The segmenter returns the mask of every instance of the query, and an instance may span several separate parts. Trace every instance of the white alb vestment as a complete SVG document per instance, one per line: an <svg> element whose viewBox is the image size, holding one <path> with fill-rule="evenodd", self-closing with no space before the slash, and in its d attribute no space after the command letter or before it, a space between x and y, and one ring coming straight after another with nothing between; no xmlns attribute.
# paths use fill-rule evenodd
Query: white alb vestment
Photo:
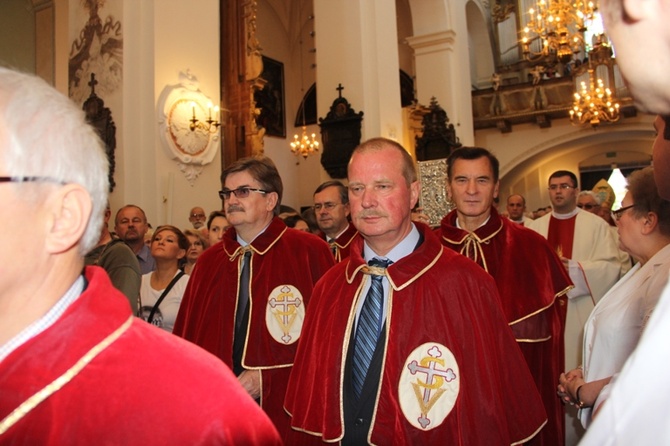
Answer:
<svg viewBox="0 0 670 446"><path fill-rule="evenodd" d="M551 216L560 219L568 219L576 214L572 250L572 257L569 263L569 275L575 286L568 294L568 304L564 336L565 350L565 371L573 370L581 363L584 326L595 305L619 279L621 268L618 246L607 222L600 217L575 207L573 212L566 214L557 214L553 212L527 223L526 227L534 230L547 238ZM565 446L574 446L584 432L577 415L576 408L566 405Z"/></svg>
<svg viewBox="0 0 670 446"><path fill-rule="evenodd" d="M575 369L582 361L582 352L583 328L595 305L616 282L619 278L620 272L620 263L618 255L618 250L608 224L601 218L595 215L576 208L574 212L566 215L548 214L537 219L526 223L526 227L534 230L547 238L550 219L552 215L559 219L567 219L576 213L575 228L569 274L575 286L568 294L568 305L565 332L565 370Z"/></svg>
<svg viewBox="0 0 670 446"><path fill-rule="evenodd" d="M636 348L629 358L620 374L610 384L610 391L606 402L600 409L579 446L650 445L670 445L670 379L668 379L668 364L670 364L670 287L666 286L658 304L652 315Z"/></svg>
<svg viewBox="0 0 670 446"><path fill-rule="evenodd" d="M586 323L584 341L584 378L587 383L612 376L621 371L626 361L635 348L667 282L670 265L670 245L666 245L642 266L638 263L599 301ZM587 428L591 421L591 407L580 410L580 419ZM607 392L606 387L594 404L595 409L602 403Z"/></svg>

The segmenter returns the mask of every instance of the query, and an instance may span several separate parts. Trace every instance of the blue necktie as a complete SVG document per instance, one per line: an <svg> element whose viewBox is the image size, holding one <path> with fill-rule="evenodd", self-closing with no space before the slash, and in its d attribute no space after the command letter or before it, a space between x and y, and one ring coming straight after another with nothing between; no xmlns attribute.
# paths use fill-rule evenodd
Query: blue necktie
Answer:
<svg viewBox="0 0 670 446"><path fill-rule="evenodd" d="M371 284L364 302L359 316L357 330L355 336L352 375L352 383L356 396L360 398L365 380L376 346L382 326L383 314L383 300L384 294L382 282L383 275L371 275ZM385 268L392 263L391 261L375 258L367 262L371 266Z"/></svg>
<svg viewBox="0 0 670 446"><path fill-rule="evenodd" d="M236 331L241 329L244 317L249 301L249 289L250 267L251 251L247 250L244 254L242 263L242 267L240 275L240 285L235 323L236 327ZM246 332L246 327L243 328Z"/></svg>

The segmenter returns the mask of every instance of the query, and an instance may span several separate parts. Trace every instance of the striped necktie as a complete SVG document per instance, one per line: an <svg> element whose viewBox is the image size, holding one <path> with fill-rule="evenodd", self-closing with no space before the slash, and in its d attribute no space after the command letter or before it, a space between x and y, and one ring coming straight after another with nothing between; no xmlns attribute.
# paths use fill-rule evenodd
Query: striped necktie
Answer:
<svg viewBox="0 0 670 446"><path fill-rule="evenodd" d="M383 275L371 274L371 284L360 312L354 346L352 382L356 396L360 397L367 374L376 346L381 331L383 316L383 302L384 294L382 282ZM389 260L374 258L368 262L368 265L386 269L392 262Z"/></svg>

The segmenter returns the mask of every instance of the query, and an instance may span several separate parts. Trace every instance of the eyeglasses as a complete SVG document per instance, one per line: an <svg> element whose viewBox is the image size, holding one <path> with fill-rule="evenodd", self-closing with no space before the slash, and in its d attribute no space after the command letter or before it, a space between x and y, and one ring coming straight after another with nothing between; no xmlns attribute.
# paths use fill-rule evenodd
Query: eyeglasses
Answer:
<svg viewBox="0 0 670 446"><path fill-rule="evenodd" d="M586 210L590 210L595 208L599 206L598 205L592 204L577 204L577 207L582 208Z"/></svg>
<svg viewBox="0 0 670 446"><path fill-rule="evenodd" d="M548 190L555 191L560 188L561 189L563 190L574 189L575 187L564 183L563 184L557 185L558 184L553 184L548 187Z"/></svg>
<svg viewBox="0 0 670 446"><path fill-rule="evenodd" d="M29 176L9 177L1 176L0 179L0 183L12 182L16 183L29 182L44 182L57 183L63 185L67 183L50 177L33 176Z"/></svg>
<svg viewBox="0 0 670 446"><path fill-rule="evenodd" d="M192 213L190 216L192 217L190 218L205 218L205 214Z"/></svg>
<svg viewBox="0 0 670 446"><path fill-rule="evenodd" d="M246 187L248 186L244 186L233 190L225 190L219 191L219 195L221 199L225 200L229 200L232 192L237 198L245 198L249 196L250 192L254 192L262 194L266 194L268 191L256 188Z"/></svg>
<svg viewBox="0 0 670 446"><path fill-rule="evenodd" d="M333 209L342 203L337 203L328 202L324 203L320 203L316 204L313 206L314 210L318 212L322 209L328 210L329 211Z"/></svg>
<svg viewBox="0 0 670 446"><path fill-rule="evenodd" d="M614 221L617 222L620 220L624 212L627 210L635 207L635 204L627 206L626 206L619 209L611 212L611 215Z"/></svg>

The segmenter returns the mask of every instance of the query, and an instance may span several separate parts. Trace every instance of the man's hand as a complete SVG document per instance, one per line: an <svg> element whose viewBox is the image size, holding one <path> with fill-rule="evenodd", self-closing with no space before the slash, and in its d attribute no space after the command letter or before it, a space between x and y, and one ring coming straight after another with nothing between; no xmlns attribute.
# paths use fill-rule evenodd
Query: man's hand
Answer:
<svg viewBox="0 0 670 446"><path fill-rule="evenodd" d="M238 376L238 380L240 383L249 394L252 398L257 399L261 396L261 372L257 370L245 370Z"/></svg>

